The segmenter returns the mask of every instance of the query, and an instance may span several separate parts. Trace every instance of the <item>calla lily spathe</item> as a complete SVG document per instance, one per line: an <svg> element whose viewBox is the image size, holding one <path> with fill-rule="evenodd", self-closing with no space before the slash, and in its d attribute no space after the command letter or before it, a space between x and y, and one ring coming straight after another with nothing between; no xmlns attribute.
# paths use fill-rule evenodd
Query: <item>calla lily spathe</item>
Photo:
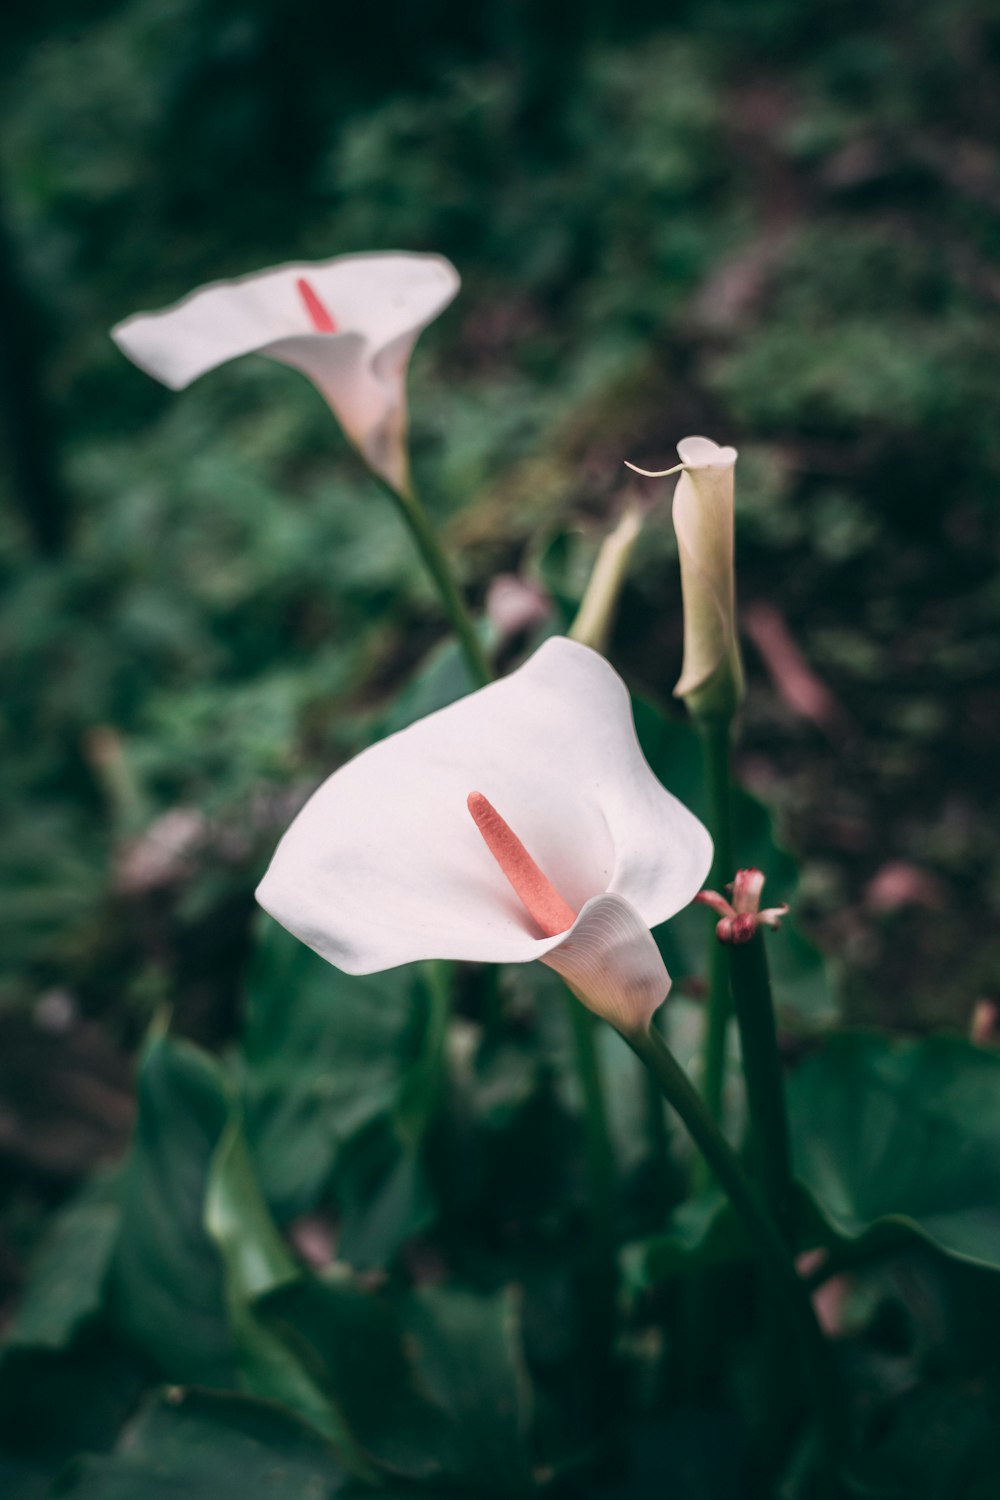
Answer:
<svg viewBox="0 0 1000 1500"><path fill-rule="evenodd" d="M351 973L368 974L418 960L447 959L500 963L540 960L559 971L584 1004L627 1033L644 1027L669 990L670 980L649 930L688 904L700 889L711 860L711 839L702 824L656 780L638 745L626 686L606 661L587 647L553 637L515 672L371 747L332 775L315 793L284 836L256 895L261 905L294 934L335 965ZM567 930L544 935L490 852L494 842L470 808L477 801L493 811L566 911Z"/></svg>
<svg viewBox="0 0 1000 1500"><path fill-rule="evenodd" d="M744 680L736 623L734 547L734 473L737 449L718 445L703 436L684 437L676 447L682 463L668 470L653 471L627 466L648 477L663 477L680 472L673 499L672 517L679 550L684 614L684 652L681 675L674 689L696 717L729 720L743 698Z"/></svg>
<svg viewBox="0 0 1000 1500"><path fill-rule="evenodd" d="M721 447L705 437L687 437L676 445L683 467L675 490L672 515L680 555L684 618L684 655L681 675L674 693L686 699L693 713L729 718L743 697L743 673L735 617L734 521L734 470L738 452L733 447Z"/></svg>
<svg viewBox="0 0 1000 1500"><path fill-rule="evenodd" d="M230 359L252 353L262 354L299 370L315 384L370 467L399 492L408 485L406 375L409 359L420 332L451 302L461 285L456 269L440 255L391 252L347 255L321 262L292 264L202 287L172 306L156 312L135 314L111 330L115 342L137 366L176 391Z"/></svg>

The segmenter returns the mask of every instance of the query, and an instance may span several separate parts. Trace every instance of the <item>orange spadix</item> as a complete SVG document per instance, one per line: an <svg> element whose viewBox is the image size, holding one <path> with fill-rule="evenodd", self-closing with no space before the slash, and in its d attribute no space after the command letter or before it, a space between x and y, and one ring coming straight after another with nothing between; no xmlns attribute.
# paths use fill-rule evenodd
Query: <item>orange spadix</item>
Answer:
<svg viewBox="0 0 1000 1500"><path fill-rule="evenodd" d="M547 878L517 836L484 795L473 791L467 798L468 808L484 840L506 878L525 908L546 937L553 937L568 930L576 920L576 913Z"/></svg>
<svg viewBox="0 0 1000 1500"><path fill-rule="evenodd" d="M304 276L296 279L296 286L315 330L321 333L337 333L337 323L308 280Z"/></svg>

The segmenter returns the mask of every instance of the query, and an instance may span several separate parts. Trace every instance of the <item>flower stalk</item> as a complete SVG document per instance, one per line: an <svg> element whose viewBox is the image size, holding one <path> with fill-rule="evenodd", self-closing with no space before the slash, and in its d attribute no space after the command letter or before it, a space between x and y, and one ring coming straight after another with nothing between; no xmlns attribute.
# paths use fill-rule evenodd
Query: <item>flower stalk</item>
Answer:
<svg viewBox="0 0 1000 1500"><path fill-rule="evenodd" d="M709 811L709 829L713 839L714 851L711 879L714 884L722 886L734 867L732 823L731 740L731 719L696 720L699 731ZM729 962L725 948L715 940L713 924L709 950L709 988L702 1065L702 1094L712 1118L720 1122L723 1117L725 1074L729 1023L732 1012Z"/></svg>
<svg viewBox="0 0 1000 1500"><path fill-rule="evenodd" d="M746 1084L750 1126L750 1149L755 1175L773 1217L790 1244L793 1236L795 1203L789 1131L775 1015L766 951L762 933L758 930L747 943L726 946L719 942L718 947L728 958Z"/></svg>
<svg viewBox="0 0 1000 1500"><path fill-rule="evenodd" d="M395 504L411 534L461 648L475 686L484 686L493 680L493 672L473 620L432 522L409 477L397 488L373 469L374 476Z"/></svg>
<svg viewBox="0 0 1000 1500"><path fill-rule="evenodd" d="M604 1358L610 1349L614 1330L614 1265L616 1242L616 1197L615 1166L608 1121L606 1098L596 1039L597 1019L568 989L566 997L574 1044L576 1070L583 1097L584 1144L587 1164L591 1225L592 1273L594 1288L592 1331L595 1346Z"/></svg>
<svg viewBox="0 0 1000 1500"><path fill-rule="evenodd" d="M795 1339L831 1475L831 1493L840 1494L837 1478L845 1452L846 1424L837 1374L831 1349L820 1328L807 1287L797 1273L784 1236L705 1103L657 1031L649 1026L621 1034L656 1080L667 1102L675 1109L743 1223L776 1300Z"/></svg>

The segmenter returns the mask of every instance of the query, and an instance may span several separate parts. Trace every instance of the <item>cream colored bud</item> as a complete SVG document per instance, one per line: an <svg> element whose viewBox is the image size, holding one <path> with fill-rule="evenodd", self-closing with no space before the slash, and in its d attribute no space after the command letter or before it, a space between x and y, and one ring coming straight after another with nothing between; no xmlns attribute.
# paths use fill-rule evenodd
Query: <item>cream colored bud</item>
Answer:
<svg viewBox="0 0 1000 1500"><path fill-rule="evenodd" d="M673 499L673 520L679 548L684 614L684 652L682 672L674 692L685 700L692 714L699 718L730 718L743 698L744 680L736 627L734 557L734 470L737 454L733 447L720 447L704 437L687 437L677 445L683 467Z"/></svg>

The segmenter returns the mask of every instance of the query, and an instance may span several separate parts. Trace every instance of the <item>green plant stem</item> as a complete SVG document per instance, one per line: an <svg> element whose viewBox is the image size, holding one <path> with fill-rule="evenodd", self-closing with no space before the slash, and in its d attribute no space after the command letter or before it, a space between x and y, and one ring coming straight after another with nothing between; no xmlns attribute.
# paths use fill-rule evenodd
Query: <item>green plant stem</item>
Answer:
<svg viewBox="0 0 1000 1500"><path fill-rule="evenodd" d="M421 557L432 579L476 685L483 686L492 681L493 673L465 601L426 509L409 481L398 490L380 476L376 475L382 487L395 503L415 542Z"/></svg>
<svg viewBox="0 0 1000 1500"><path fill-rule="evenodd" d="M751 1158L756 1178L769 1210L790 1244L793 1235L795 1200L791 1159L790 1139L775 1016L764 939L759 929L749 943L728 947L733 997L739 1031L749 1113Z"/></svg>
<svg viewBox="0 0 1000 1500"><path fill-rule="evenodd" d="M807 1288L796 1272L785 1238L703 1100L657 1032L651 1029L624 1037L656 1079L667 1101L677 1112L745 1226L773 1292L796 1339L831 1473L838 1474L846 1442L845 1422L833 1354L819 1326Z"/></svg>
<svg viewBox="0 0 1000 1500"><path fill-rule="evenodd" d="M709 886L722 892L735 873L732 832L732 792L730 767L731 719L697 720L708 800L710 830L714 843L714 856L709 878ZM731 1013L730 972L726 954L715 939L713 918L709 955L709 994L702 1068L702 1093L712 1118L719 1121L723 1116L726 1054L729 1022Z"/></svg>
<svg viewBox="0 0 1000 1500"><path fill-rule="evenodd" d="M647 1068L642 1075L646 1092L647 1140L649 1152L650 1185L648 1192L650 1216L653 1222L659 1225L667 1209L674 1175L670 1157L670 1141L667 1119L661 1091ZM651 1017L650 1026L659 1030L662 1008Z"/></svg>
<svg viewBox="0 0 1000 1500"><path fill-rule="evenodd" d="M583 1096L585 1139L594 1219L605 1225L613 1224L615 1207L614 1159L611 1146L604 1087L596 1045L596 1023L592 1013L568 991L569 1013L573 1032L577 1072Z"/></svg>
<svg viewBox="0 0 1000 1500"><path fill-rule="evenodd" d="M609 1348L613 1329L613 1300L616 1206L615 1168L609 1129L605 1093L596 1043L596 1023L594 1015L568 990L567 1000L574 1041L577 1073L583 1095L585 1147L588 1171L592 1234L594 1279L598 1296L594 1319L595 1341L605 1348Z"/></svg>

